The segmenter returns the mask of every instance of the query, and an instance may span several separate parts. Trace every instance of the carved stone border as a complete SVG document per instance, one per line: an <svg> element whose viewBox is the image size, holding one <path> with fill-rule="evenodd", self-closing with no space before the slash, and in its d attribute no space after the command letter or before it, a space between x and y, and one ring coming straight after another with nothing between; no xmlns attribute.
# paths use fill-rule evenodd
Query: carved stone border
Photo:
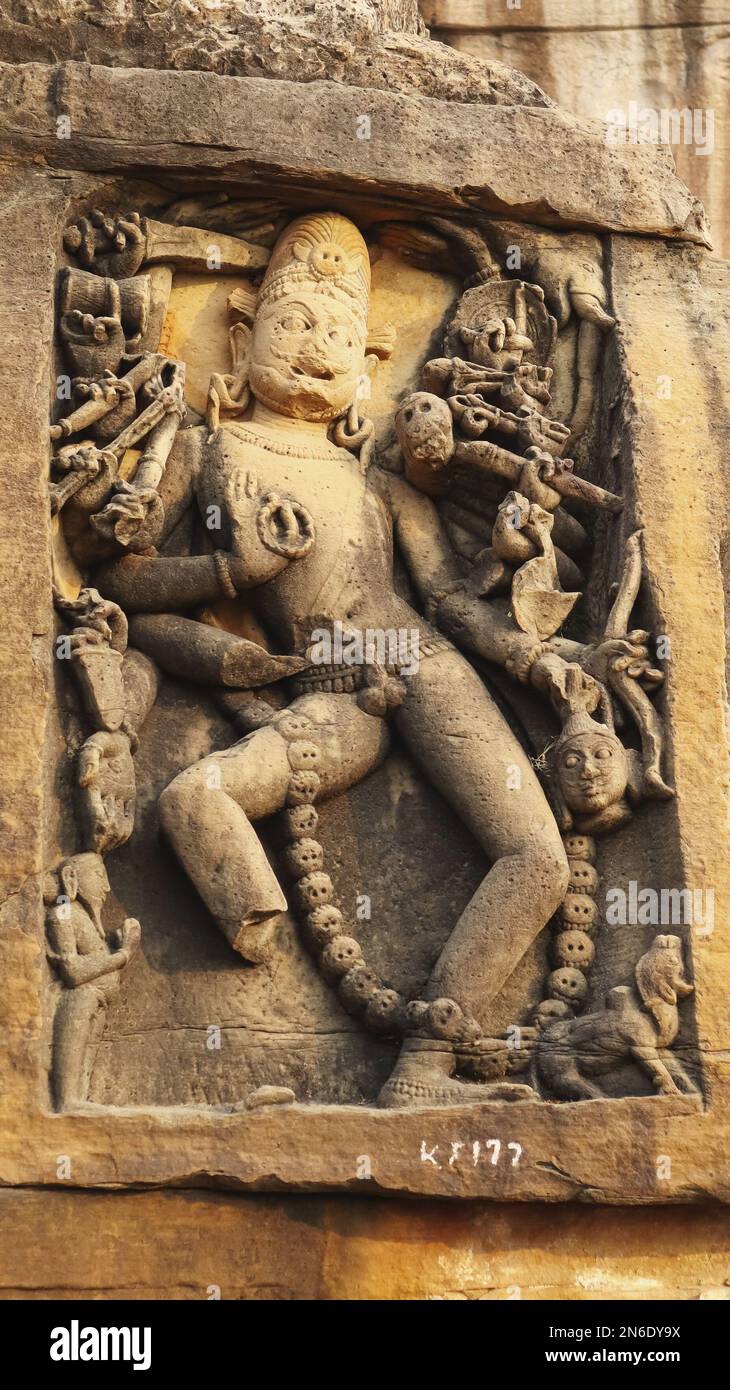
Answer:
<svg viewBox="0 0 730 1390"><path fill-rule="evenodd" d="M408 1113L312 1106L230 1115L187 1108L53 1116L45 1111L42 998L43 918L40 884L43 821L53 792L45 786L41 746L51 699L51 599L47 467L55 265L75 169L186 178L260 179L308 200L333 199L352 206L358 192L427 208L474 206L568 226L621 227L632 233L630 177L667 178L652 162L619 167L610 225L586 193L554 210L551 189L572 189L582 135L560 116L567 143L550 156L551 190L505 189L511 165L527 170L537 122L555 113L471 108L476 127L465 135L452 105L341 88L330 98L352 111L388 101L414 120L439 105L453 132L440 150L411 142L406 173L395 126L386 149L340 150L321 113L304 157L300 122L284 109L268 137L263 115L251 133L243 88L272 104L278 84L197 74L115 73L74 64L62 69L12 69L11 145L24 159L0 178L0 381L4 406L0 424L0 578L5 635L0 650L5 751L2 764L3 893L0 916L0 1181L9 1184L55 1184L63 1154L72 1162L65 1184L86 1187L220 1183L254 1189L346 1190L519 1199L657 1202L730 1197L728 1169L728 1012L721 970L728 947L723 917L728 871L724 863L725 793L728 780L722 633L708 652L706 633L723 609L713 497L723 488L730 403L723 381L720 318L728 315L728 270L691 247L621 235L609 239L612 288L619 326L605 372L615 398L616 437L623 441L629 524L643 524L657 630L678 635L666 691L677 802L656 812L667 881L715 887L717 930L693 951L707 1108L692 1100L664 1097L564 1104L495 1104L459 1110ZM666 236L700 239L688 195L675 180L673 211L662 196L654 230ZM467 187L445 191L443 161L460 139ZM656 399L655 377L674 375L673 405ZM56 140L55 117L70 110L74 139ZM318 96L314 85L292 91L313 117ZM657 1177L661 1154L672 1158L669 1178Z"/></svg>

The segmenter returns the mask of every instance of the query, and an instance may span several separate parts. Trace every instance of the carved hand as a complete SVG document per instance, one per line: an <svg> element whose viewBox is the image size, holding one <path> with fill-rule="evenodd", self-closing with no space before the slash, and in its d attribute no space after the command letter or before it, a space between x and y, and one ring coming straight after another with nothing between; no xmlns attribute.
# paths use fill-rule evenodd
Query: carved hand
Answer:
<svg viewBox="0 0 730 1390"><path fill-rule="evenodd" d="M640 629L634 629L624 638L612 638L604 640L587 649L585 657L581 661L583 670L605 684L610 685L612 673L626 672L628 676L638 680L645 689L653 690L663 683L664 673L652 665L648 643L650 633Z"/></svg>
<svg viewBox="0 0 730 1390"><path fill-rule="evenodd" d="M558 456L565 447L570 436L570 429L560 421L537 415L525 407L520 407L516 413L518 420L516 435L520 448L525 452L532 447Z"/></svg>
<svg viewBox="0 0 730 1390"><path fill-rule="evenodd" d="M591 714L606 700L605 691L596 679L576 663L568 662L553 652L548 651L536 660L531 669L531 683L548 695L554 708L561 718L579 709Z"/></svg>
<svg viewBox="0 0 730 1390"><path fill-rule="evenodd" d="M102 510L91 518L92 527L105 539L113 540L131 552L140 552L154 546L161 535L164 523L164 508L158 493L154 488L137 488L121 479L117 485L117 491Z"/></svg>
<svg viewBox="0 0 730 1390"><path fill-rule="evenodd" d="M81 218L66 230L64 237L64 247L73 255L81 266L114 279L124 279L135 275L145 259L147 240L146 226L139 214L134 212L125 217L114 219L99 210L93 210L89 218Z"/></svg>
<svg viewBox="0 0 730 1390"><path fill-rule="evenodd" d="M119 932L119 943L120 949L126 954L128 962L132 959L139 946L141 937L141 927L138 920L130 917L125 920Z"/></svg>
<svg viewBox="0 0 730 1390"><path fill-rule="evenodd" d="M95 315L75 309L65 313L61 320L61 336L64 348L77 372L82 374L90 369L113 370L118 366L127 346L120 317L113 315Z"/></svg>

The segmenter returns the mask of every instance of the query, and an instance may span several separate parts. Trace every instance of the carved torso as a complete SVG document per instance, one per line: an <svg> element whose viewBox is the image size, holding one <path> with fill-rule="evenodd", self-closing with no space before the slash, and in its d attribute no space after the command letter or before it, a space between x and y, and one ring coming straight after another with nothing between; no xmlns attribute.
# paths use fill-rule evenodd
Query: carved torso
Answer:
<svg viewBox="0 0 730 1390"><path fill-rule="evenodd" d="M224 427L213 441L202 446L197 496L203 517L210 506L221 507L223 543L234 552L245 553L246 547L258 543L256 515L261 499L272 493L302 505L313 518L316 542L309 554L289 566L253 593L255 607L272 632L292 649L301 650L309 636L311 626L337 620L357 626L388 626L428 627L393 590L393 525L386 507L351 453L324 440L298 445L296 437L267 428L236 424Z"/></svg>

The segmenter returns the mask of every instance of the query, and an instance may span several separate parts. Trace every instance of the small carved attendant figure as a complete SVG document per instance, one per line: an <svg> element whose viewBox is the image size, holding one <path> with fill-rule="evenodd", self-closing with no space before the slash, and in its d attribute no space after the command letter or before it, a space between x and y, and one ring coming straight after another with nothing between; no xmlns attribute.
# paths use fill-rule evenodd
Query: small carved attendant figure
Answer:
<svg viewBox="0 0 730 1390"><path fill-rule="evenodd" d="M110 887L102 857L93 853L83 853L66 860L55 872L48 874L44 896L46 904L47 955L63 985L54 1021L53 1056L53 1087L56 1105L60 1110L77 1109L85 1104L94 1046L100 1039L109 1000L118 992L122 972L135 954L140 940L140 924L133 918L126 919L120 931L107 938L100 916Z"/></svg>

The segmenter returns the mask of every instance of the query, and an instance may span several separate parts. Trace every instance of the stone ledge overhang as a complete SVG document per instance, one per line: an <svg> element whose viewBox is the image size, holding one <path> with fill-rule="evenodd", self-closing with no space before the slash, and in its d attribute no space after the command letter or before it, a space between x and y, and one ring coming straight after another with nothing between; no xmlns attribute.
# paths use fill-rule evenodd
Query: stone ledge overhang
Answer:
<svg viewBox="0 0 730 1390"><path fill-rule="evenodd" d="M711 245L703 207L677 177L669 148L659 145L609 145L603 125L582 122L555 107L464 105L414 95L348 87L327 81L302 84L268 78L228 77L206 72L115 69L72 62L57 64L0 64L0 154L61 170L137 173L166 182L246 183L273 191L295 187L359 199L374 198L381 206L439 212L481 212L553 227L634 233ZM358 138L363 116L369 116L369 138ZM60 138L62 116L68 117L68 138Z"/></svg>

